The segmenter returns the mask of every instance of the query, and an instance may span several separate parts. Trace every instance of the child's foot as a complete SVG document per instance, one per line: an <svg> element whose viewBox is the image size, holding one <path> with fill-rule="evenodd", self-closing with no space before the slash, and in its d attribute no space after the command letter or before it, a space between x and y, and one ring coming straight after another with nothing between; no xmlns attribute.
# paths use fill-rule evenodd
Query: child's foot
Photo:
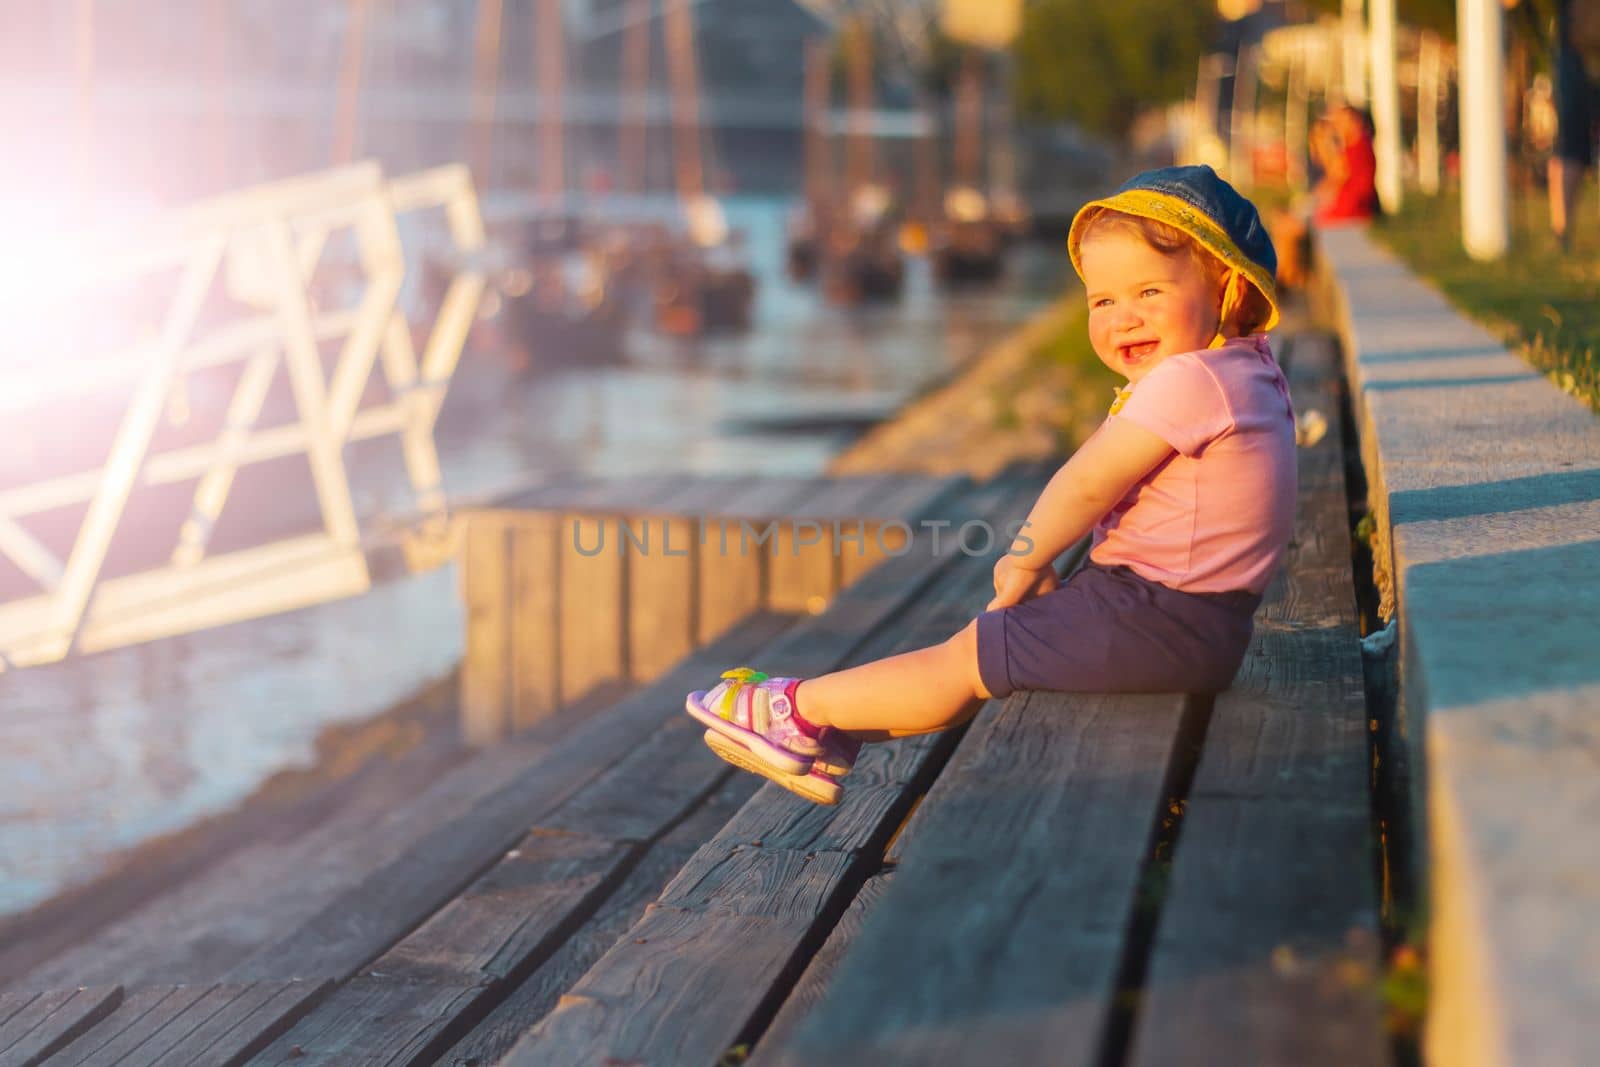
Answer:
<svg viewBox="0 0 1600 1067"><path fill-rule="evenodd" d="M704 737L705 743L718 756L729 763L767 778L786 789L812 802L824 805L837 805L842 795L842 787L835 776L823 771L819 764L814 763L808 773L800 775L775 771L767 764L755 758L749 749L715 730L706 730Z"/></svg>
<svg viewBox="0 0 1600 1067"><path fill-rule="evenodd" d="M847 734L833 728L823 730L821 740L822 751L813 762L813 772L819 771L835 779L844 777L850 773L862 747L862 742Z"/></svg>
<svg viewBox="0 0 1600 1067"><path fill-rule="evenodd" d="M746 667L724 672L721 682L708 691L691 692L686 699L686 711L713 731L740 746L765 769L756 771L770 777L774 773L796 776L806 776L823 747L812 729L804 729L796 722L793 689L799 681L789 678L772 678Z"/></svg>

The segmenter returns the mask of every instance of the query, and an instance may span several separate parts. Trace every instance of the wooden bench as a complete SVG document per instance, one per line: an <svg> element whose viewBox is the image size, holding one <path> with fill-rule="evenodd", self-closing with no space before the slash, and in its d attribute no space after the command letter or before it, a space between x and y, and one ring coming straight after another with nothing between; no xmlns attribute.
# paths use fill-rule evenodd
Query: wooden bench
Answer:
<svg viewBox="0 0 1600 1067"><path fill-rule="evenodd" d="M852 780L840 810L808 809L768 786L697 855L646 915L519 1045L508 1063L706 1062L767 1032L755 1051L760 1062L1099 1062L1108 1052L1145 1061L1383 1063L1388 1056L1373 996L1379 957L1366 782L1367 746L1343 506L1340 444L1336 434L1305 454L1304 503L1288 575L1273 588L1241 683L1211 706L1184 696L1115 697L1025 693L985 709L896 841L880 852L920 768L939 763L952 735L873 748L857 774L871 773L873 758L906 766L887 782ZM960 624L984 596L987 568L973 567L965 587L952 579L942 617L902 628L904 645L922 644ZM1296 378L1302 401L1331 412L1331 348L1306 346ZM837 930L791 992L801 965L843 909ZM1143 989L1144 1011L1118 1009L1119 997ZM1174 804L1183 809L1182 834L1162 824Z"/></svg>
<svg viewBox="0 0 1600 1067"><path fill-rule="evenodd" d="M707 649L603 714L559 714L421 791L417 801L370 824L369 837L400 837L391 849L371 849L355 864L323 864L317 854L350 842L351 827L339 827L301 842L264 844L33 974L29 982L47 982L64 975L115 974L126 980L128 1002L142 1004L179 981L243 987L306 977L309 981L354 979L300 1024L312 1033L332 1015L351 1040L391 1030L396 995L435 1005L443 987L484 986L482 997L465 997L412 1035L427 1046L462 1036L453 1016L468 1018L513 985L487 962L479 978L437 983L399 981L372 986L373 972L418 952L458 915L474 916L473 887L482 874L491 885L509 869L543 871L544 863L516 862L523 855L547 860L568 845L579 850L572 862L601 872L598 885L561 899L546 940L482 950L518 974L536 968L539 958L585 924L664 834L736 774L709 753L680 711L683 692L729 664L754 658L794 617L753 615ZM811 621L801 668L823 671L905 608L950 559L912 552L886 562L884 577L860 584L848 618ZM252 892L268 896L267 916L225 918L216 911ZM257 1044L277 1037L296 1017L298 1006L278 1018L258 1017ZM96 1027L98 1035L137 1024L120 1011ZM346 1024L366 1009L377 1003L366 1031ZM331 1062L345 1062L348 1040L329 1054ZM517 916L510 925L529 937L530 924ZM408 973L440 971L419 963ZM559 896L574 884L545 889ZM270 923L274 937L256 936ZM696 845L715 830L708 824Z"/></svg>
<svg viewBox="0 0 1600 1067"><path fill-rule="evenodd" d="M463 516L462 584L468 622L460 701L467 735L479 744L493 742L578 700L657 678L665 669L756 610L820 614L837 593L887 556L904 548L906 531L965 483L960 477L881 476L838 478L682 477L559 485L516 496Z"/></svg>
<svg viewBox="0 0 1600 1067"><path fill-rule="evenodd" d="M1106 696L1024 693L985 707L968 730L867 747L837 808L819 808L716 760L681 707L682 693L739 661L810 675L943 639L988 599L991 559L919 541L840 590L822 616L759 612L608 708L561 710L429 784L387 818L369 818L365 845L351 825L297 842L263 842L232 864L31 974L0 1003L0 1050L11 1036L4 1019L56 1019L16 1062L285 1064L713 1064L743 1045L755 1062L1384 1063L1388 1055L1373 994L1378 956L1363 709L1337 433L1302 454L1302 505L1289 567L1262 606L1255 643L1236 687L1212 702L1180 695ZM1026 513L1048 472L1026 469L951 494L938 516L1000 524ZM1289 360L1299 403L1332 413L1330 347L1299 340ZM65 992L83 980L98 983L73 1010ZM358 859L319 854L345 845Z"/></svg>
<svg viewBox="0 0 1600 1067"><path fill-rule="evenodd" d="M1112 696L1027 693L986 708L886 859L885 887L862 898L863 915L840 926L849 946L828 946L768 1036L777 1046L770 1062L800 1063L828 1048L830 1063L906 1062L1381 1063L1388 1059L1376 1005L1377 920L1366 782L1368 756L1337 434L1303 452L1299 515L1288 565L1257 614L1257 633L1238 681L1214 702L1182 696ZM1297 405L1333 413L1331 347L1302 336L1289 358Z"/></svg>
<svg viewBox="0 0 1600 1067"><path fill-rule="evenodd" d="M1589 406L1562 392L1486 327L1472 321L1362 229L1323 234L1318 269L1343 339L1354 420L1360 431L1373 525L1373 554L1387 617L1397 625L1394 658L1399 690L1390 765L1409 765L1395 814L1411 812L1415 843L1396 857L1396 870L1410 873L1426 906L1429 1012L1426 1045L1430 1062L1489 1067L1597 1062L1600 1052L1600 839L1594 825L1600 794L1600 537L1600 420Z"/></svg>

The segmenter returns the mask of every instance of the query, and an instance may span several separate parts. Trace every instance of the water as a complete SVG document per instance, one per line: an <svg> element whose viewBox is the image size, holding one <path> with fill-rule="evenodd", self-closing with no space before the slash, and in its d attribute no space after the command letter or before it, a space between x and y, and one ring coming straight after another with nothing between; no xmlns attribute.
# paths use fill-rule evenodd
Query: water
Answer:
<svg viewBox="0 0 1600 1067"><path fill-rule="evenodd" d="M453 669L462 652L463 626L453 567L381 585L364 597L0 676L0 913L19 910L94 876L114 852L237 806L274 773L312 763L318 734L330 725L376 716ZM812 474L821 471L862 419L886 416L915 392L959 367L1057 295L1067 271L1058 249L1020 248L1002 286L947 295L935 293L923 264L913 264L903 300L888 306L843 311L822 305L813 290L790 283L781 274L783 203L751 199L730 204L730 219L746 231L760 286L752 333L689 344L636 332L625 364L518 377L503 355L477 347L465 357L441 419L438 446L450 497L465 502L565 475L609 476L659 472ZM366 517L406 514L410 506L402 480L378 467L352 487Z"/></svg>

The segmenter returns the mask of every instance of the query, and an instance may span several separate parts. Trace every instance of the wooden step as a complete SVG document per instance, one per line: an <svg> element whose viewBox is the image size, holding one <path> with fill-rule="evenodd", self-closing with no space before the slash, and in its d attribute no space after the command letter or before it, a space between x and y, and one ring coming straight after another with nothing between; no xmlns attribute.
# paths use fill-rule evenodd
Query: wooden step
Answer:
<svg viewBox="0 0 1600 1067"><path fill-rule="evenodd" d="M949 735L874 747L859 762L844 801L836 810L812 806L768 784L685 866L639 923L583 976L554 1012L516 1046L506 1063L591 1063L605 1061L712 1062L768 1009L768 1001L794 978L793 965L831 924L922 786L953 738ZM884 564L843 597L832 613L853 620L868 615L874 640L830 664L817 651L821 630L778 660L776 670L806 675L942 640L965 623L990 589L990 560L962 559L909 610L891 600L903 584L893 572L902 559ZM998 523L1026 509L1038 486L1019 492L999 489L971 512Z"/></svg>

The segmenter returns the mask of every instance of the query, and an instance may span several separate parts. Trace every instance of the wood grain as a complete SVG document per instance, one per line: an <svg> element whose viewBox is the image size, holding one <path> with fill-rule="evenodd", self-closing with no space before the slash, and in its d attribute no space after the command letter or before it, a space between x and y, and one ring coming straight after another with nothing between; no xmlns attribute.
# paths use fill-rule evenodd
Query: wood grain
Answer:
<svg viewBox="0 0 1600 1067"><path fill-rule="evenodd" d="M645 516L641 523L648 539L647 551L641 552L630 547L627 620L632 679L637 682L653 681L694 648L697 523L689 518Z"/></svg>
<svg viewBox="0 0 1600 1067"><path fill-rule="evenodd" d="M632 844L584 835L537 830L529 834L487 872L373 964L370 970L418 982L441 980L450 983L504 978L528 959L550 952L574 928L573 915L582 913L587 902L604 896L634 851Z"/></svg>
<svg viewBox="0 0 1600 1067"><path fill-rule="evenodd" d="M1186 708L1182 696L1111 696L1021 693L982 713L919 808L895 880L863 925L823 1001L783 1047L765 1052L776 1063L805 1063L824 1055L834 1064L875 1063L916 1055L918 1063L962 1063L999 1056L998 1062L1093 1063L1108 1015L1152 824L1163 796Z"/></svg>
<svg viewBox="0 0 1600 1067"><path fill-rule="evenodd" d="M854 943L868 915L880 902L895 877L893 871L867 878L819 951L813 957L771 1024L762 1035L758 1053L767 1048L781 1047L828 993L838 966Z"/></svg>
<svg viewBox="0 0 1600 1067"><path fill-rule="evenodd" d="M773 540L762 541L771 520L775 532L780 524L769 517L792 514L826 485L819 479L759 480L745 487L741 492L722 501L709 514L700 543L698 632L701 643L726 630L747 614L771 602L768 593L774 546Z"/></svg>
<svg viewBox="0 0 1600 1067"><path fill-rule="evenodd" d="M440 1062L452 1064L499 1063L514 1044L555 1008L558 999L643 917L647 907L699 846L703 845L756 790L758 781L753 775L730 775L706 802L647 851L618 890L552 955L516 986L493 1012L449 1050Z"/></svg>
<svg viewBox="0 0 1600 1067"><path fill-rule="evenodd" d="M741 914L690 912L656 906L562 998L557 1008L504 1059L505 1067L549 1067L619 1063L649 1065L711 1064L740 1039L752 1001L798 968L797 948L804 934L794 922Z"/></svg>
<svg viewBox="0 0 1600 1067"><path fill-rule="evenodd" d="M509 560L510 608L506 621L511 670L510 707L505 719L510 729L518 732L546 718L560 708L560 666L561 642L557 611L561 552L559 521L553 514L531 513L509 524Z"/></svg>
<svg viewBox="0 0 1600 1067"><path fill-rule="evenodd" d="M507 713L511 689L511 650L508 646L511 599L507 579L509 552L507 526L498 515L476 513L464 519L462 579L466 631L465 648L461 676L461 718L465 737L472 744L488 744L504 736L510 729Z"/></svg>
<svg viewBox="0 0 1600 1067"><path fill-rule="evenodd" d="M124 994L120 986L82 988L39 993L15 992L0 994L0 1067L33 1067L60 1051L121 1006Z"/></svg>
<svg viewBox="0 0 1600 1067"><path fill-rule="evenodd" d="M329 1003L329 1007L349 1007L350 1014L320 1010L280 1037L251 1062L258 1065L283 1064L298 1067L400 1067L431 1062L441 1040L441 1021L459 1017L483 991L481 986L470 984L453 986L435 982L419 983L365 974L347 983ZM381 1019L382 1027L364 1025L373 1017Z"/></svg>
<svg viewBox="0 0 1600 1067"><path fill-rule="evenodd" d="M625 556L620 549L619 518L602 514L565 511L560 518L559 617L560 643L559 693L563 704L575 703L601 687L627 681Z"/></svg>
<svg viewBox="0 0 1600 1067"><path fill-rule="evenodd" d="M48 1063L87 1067L157 1067L174 1063L203 1067L233 1067L262 1050L325 992L329 982L285 982L158 987L130 990L124 1007Z"/></svg>
<svg viewBox="0 0 1600 1067"><path fill-rule="evenodd" d="M1370 757L1350 558L1332 347L1304 336L1295 342L1290 376L1297 410L1321 409L1331 420L1328 435L1313 448L1299 450L1301 481L1294 540L1283 576L1269 591L1246 662L1232 688L1217 698L1205 749L1193 782L1166 901L1149 964L1145 1006L1134 1039L1133 1064L1237 1062L1306 1065L1387 1064L1391 1058L1375 993L1380 965L1368 771Z"/></svg>
<svg viewBox="0 0 1600 1067"><path fill-rule="evenodd" d="M917 753L926 756L937 740L883 747L907 762L874 787L869 760L862 765L863 785L849 790L838 809L815 809L771 785L764 787L721 831L697 851L640 922L593 966L551 1015L524 1038L508 1062L547 1063L620 1061L654 1063L696 1062L714 1057L773 1010L864 874L873 841L880 843L896 825L918 775ZM966 559L953 552L941 558L907 557L887 564L843 596L828 617L800 627L782 644L780 663L800 661L824 670L859 660L882 629L899 645L925 644L933 633L948 637L950 618L966 616L972 595L988 580L989 560ZM834 847L781 847L803 834ZM986 498L998 510L1015 505L1015 493ZM744 946L743 955L729 955L729 942ZM885 770L895 762L885 754Z"/></svg>
<svg viewBox="0 0 1600 1067"><path fill-rule="evenodd" d="M755 620L727 640L697 654L662 681L625 699L604 715L593 717L554 744L546 755L465 809L431 821L403 852L338 893L301 926L232 968L230 981L305 976L344 978L393 945L512 848L532 825L633 750L639 737L681 713L682 693L728 659L747 655L771 641L788 622L780 618Z"/></svg>

